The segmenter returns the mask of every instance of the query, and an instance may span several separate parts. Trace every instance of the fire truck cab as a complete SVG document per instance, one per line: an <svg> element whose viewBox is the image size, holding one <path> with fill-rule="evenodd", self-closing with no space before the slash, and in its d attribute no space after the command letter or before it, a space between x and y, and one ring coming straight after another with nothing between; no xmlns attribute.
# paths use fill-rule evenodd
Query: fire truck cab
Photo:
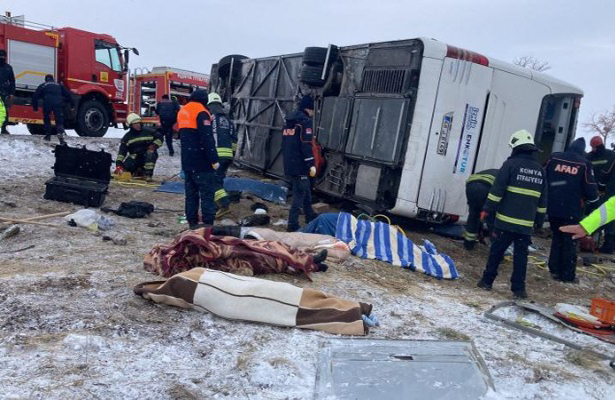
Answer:
<svg viewBox="0 0 615 400"><path fill-rule="evenodd" d="M34 91L44 80L45 75L50 74L59 82L65 85L73 95L76 107L72 110L67 106L65 110L65 129L75 129L80 136L103 137L109 126L115 126L124 122L127 116L128 68L129 49L123 47L111 36L104 34L98 34L73 28L54 28L24 21L23 18L13 18L8 15L0 18L0 49L5 49L8 55L7 61L13 68L16 80L16 91L10 103L9 122L13 124L24 123L32 134L44 134L43 127L42 111L33 112L31 100ZM138 51L133 48L132 52L138 55Z"/></svg>
<svg viewBox="0 0 615 400"><path fill-rule="evenodd" d="M155 67L150 71L136 70L131 76L130 83L129 106L129 112L134 112L140 114L144 123L159 126L159 120L156 113L156 106L162 99L162 95L167 95L175 101L182 105L186 104L192 92L198 89L207 89L209 86L209 75L170 67L163 66L161 67Z"/></svg>

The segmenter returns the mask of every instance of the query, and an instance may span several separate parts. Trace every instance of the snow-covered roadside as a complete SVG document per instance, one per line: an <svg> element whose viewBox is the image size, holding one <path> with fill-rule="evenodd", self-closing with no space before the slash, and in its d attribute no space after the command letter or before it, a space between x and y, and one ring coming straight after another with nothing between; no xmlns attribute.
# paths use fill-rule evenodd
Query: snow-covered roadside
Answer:
<svg viewBox="0 0 615 400"><path fill-rule="evenodd" d="M156 305L132 294L132 287L139 282L160 279L142 270L143 255L156 243L172 240L169 232L178 229L174 213L157 213L145 220L118 219L113 233L127 237L128 246L117 246L76 227L63 230L23 225L21 234L0 244L0 252L35 244L35 249L0 255L0 398L64 399L69 398L163 398L312 399L319 341L332 335L220 319L204 313ZM316 288L343 297L372 303L382 326L371 331L370 338L405 339L472 339L485 360L497 388L487 399L615 399L615 373L602 361L591 360L564 346L495 324L481 315L492 305L507 298L508 266L504 266L493 292L487 293L474 288L470 266L484 261L476 254L469 256L455 255L464 278L457 281L440 281L378 262L356 260L346 265L332 265L326 273L313 274L313 282L289 276L266 276L305 287ZM54 212L80 207L42 200L45 180L52 175L53 154L40 137L0 137L0 173L7 178L0 183L0 215ZM109 204L130 199L143 199L170 210L183 208L183 196L111 186ZM615 352L615 347L566 330L530 314L522 317L530 323L539 324L547 331L605 351ZM74 144L85 144L93 150L104 148L115 154L118 140L71 138ZM179 171L179 159L162 155L155 173L169 176ZM428 236L440 249L450 245L446 239ZM589 299L595 294L596 281L584 286ZM560 283L549 283L543 291L563 291ZM517 319L514 310L503 310L508 318ZM545 293L529 292L544 302Z"/></svg>

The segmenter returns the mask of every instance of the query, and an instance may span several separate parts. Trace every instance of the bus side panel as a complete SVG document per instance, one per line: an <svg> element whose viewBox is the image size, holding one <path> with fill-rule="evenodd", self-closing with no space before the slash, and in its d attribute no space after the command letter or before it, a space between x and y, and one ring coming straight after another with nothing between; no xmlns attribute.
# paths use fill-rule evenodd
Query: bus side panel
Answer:
<svg viewBox="0 0 615 400"><path fill-rule="evenodd" d="M494 70L489 105L475 170L478 171L490 168L500 168L502 164L510 154L508 143L511 133L524 128L534 134L543 97L550 93L549 87L525 77L498 70Z"/></svg>
<svg viewBox="0 0 615 400"><path fill-rule="evenodd" d="M493 69L476 63L456 59L446 58L444 62L432 124L424 171L422 176L418 203L420 208L444 214L464 215L467 211L465 196L465 181L471 175L478 145L487 96L491 85Z"/></svg>
<svg viewBox="0 0 615 400"><path fill-rule="evenodd" d="M415 217L417 212L417 201L421 175L423 171L425 157L438 86L442 67L442 60L427 58L423 58L417 96L412 123L405 156L402 175L395 207L390 211L394 214L409 217Z"/></svg>

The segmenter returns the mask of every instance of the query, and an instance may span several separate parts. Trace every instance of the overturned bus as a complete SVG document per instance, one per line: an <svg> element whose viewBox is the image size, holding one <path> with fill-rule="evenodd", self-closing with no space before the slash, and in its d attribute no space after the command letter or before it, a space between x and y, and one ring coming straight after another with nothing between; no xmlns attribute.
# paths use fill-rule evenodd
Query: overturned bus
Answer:
<svg viewBox="0 0 615 400"><path fill-rule="evenodd" d="M314 182L315 189L333 196L353 201L369 209L436 222L455 221L466 216L465 182L472 173L489 168L498 168L511 152L507 144L511 133L525 128L534 134L536 143L541 149L540 157L544 160L553 152L564 150L574 136L582 91L574 86L546 75L442 43L433 39L414 39L341 47L331 46L327 48L309 47L302 53L252 59L236 55L226 57L212 67L210 87L230 103L239 138L236 163L279 177L284 175L281 153L282 130L285 117L303 94L312 94L316 101L314 123L318 154L324 158Z"/></svg>

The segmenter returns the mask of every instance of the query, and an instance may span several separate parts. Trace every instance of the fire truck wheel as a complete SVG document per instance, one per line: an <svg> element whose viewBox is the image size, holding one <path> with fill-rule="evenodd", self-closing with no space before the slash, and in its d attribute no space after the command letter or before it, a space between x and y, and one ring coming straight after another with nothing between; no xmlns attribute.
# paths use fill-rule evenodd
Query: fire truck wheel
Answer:
<svg viewBox="0 0 615 400"><path fill-rule="evenodd" d="M104 136L108 128L109 122L109 117L103 104L96 100L87 100L79 108L76 124L76 131L79 136L94 137L100 137Z"/></svg>
<svg viewBox="0 0 615 400"><path fill-rule="evenodd" d="M27 124L27 128L30 134L33 135L43 135L45 134L44 127L43 125L37 124Z"/></svg>

